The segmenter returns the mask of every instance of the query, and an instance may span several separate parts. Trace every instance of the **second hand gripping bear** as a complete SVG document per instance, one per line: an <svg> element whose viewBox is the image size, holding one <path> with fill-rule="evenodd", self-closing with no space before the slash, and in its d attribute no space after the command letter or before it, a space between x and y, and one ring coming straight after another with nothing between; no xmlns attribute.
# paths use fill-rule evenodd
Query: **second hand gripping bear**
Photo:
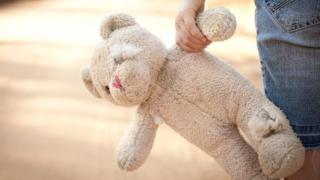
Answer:
<svg viewBox="0 0 320 180"><path fill-rule="evenodd" d="M218 162L230 175L234 179L247 180L254 179L258 180L285 177L293 173L300 168L304 160L304 148L293 132L284 114L247 80L228 65L205 51L198 53L186 53L175 46L168 51L159 39L139 25L129 14L113 14L104 19L101 26L101 36L103 40L96 49L90 65L82 68L82 80L89 91L96 97L106 99L117 105L126 106L138 106L135 119L123 137L117 149L117 160L120 168L127 170L133 170L139 167L144 163L152 148L157 129L161 120L190 142L194 144L211 156L215 158ZM220 41L231 37L236 27L235 17L225 8L218 8L205 11L197 16L197 24L205 36L211 41Z"/></svg>

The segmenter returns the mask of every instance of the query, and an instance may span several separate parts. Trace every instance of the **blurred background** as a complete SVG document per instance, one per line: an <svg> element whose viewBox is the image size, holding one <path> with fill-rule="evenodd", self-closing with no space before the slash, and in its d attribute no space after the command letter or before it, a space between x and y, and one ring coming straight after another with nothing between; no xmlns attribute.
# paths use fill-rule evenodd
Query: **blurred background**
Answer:
<svg viewBox="0 0 320 180"><path fill-rule="evenodd" d="M127 108L117 107L105 101L94 98L88 93L82 84L80 77L80 70L81 66L88 64L95 45L100 39L98 32L99 23L106 14L114 12L126 12L136 17L139 23L162 39L168 47L174 44L174 21L179 0L33 0L11 0L0 1L0 180L139 180L196 180L226 180L230 178L214 160L179 136L164 124L159 129L154 147L149 158L141 168L133 172L123 172L118 168L114 158L114 150L120 138L134 114L135 108ZM207 0L207 8L221 6L229 8L236 16L239 24L235 34L229 41L213 43L207 50L224 60L250 79L258 88L262 89L259 64L255 39L254 16L254 2L250 0Z"/></svg>

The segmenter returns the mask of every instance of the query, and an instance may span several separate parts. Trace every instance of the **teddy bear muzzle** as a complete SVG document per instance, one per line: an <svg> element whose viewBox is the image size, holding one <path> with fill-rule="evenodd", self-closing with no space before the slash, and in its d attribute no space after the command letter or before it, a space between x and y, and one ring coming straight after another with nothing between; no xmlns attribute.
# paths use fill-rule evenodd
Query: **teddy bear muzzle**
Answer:
<svg viewBox="0 0 320 180"><path fill-rule="evenodd" d="M117 72L115 72L109 84L110 92L111 95L116 104L121 105L129 106L138 104L145 100L148 96L150 89L150 84L151 82L149 68L144 64L138 61L127 61L119 67Z"/></svg>

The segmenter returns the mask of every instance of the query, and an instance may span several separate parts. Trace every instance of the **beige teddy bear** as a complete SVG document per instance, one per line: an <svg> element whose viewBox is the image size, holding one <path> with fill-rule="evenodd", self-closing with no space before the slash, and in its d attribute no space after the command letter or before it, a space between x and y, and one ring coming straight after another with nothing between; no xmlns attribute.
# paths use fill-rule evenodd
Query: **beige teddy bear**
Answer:
<svg viewBox="0 0 320 180"><path fill-rule="evenodd" d="M101 35L103 40L96 50L90 65L82 69L82 79L86 87L94 96L106 99L117 105L126 106L133 106L138 105L136 116L117 149L117 158L120 168L127 170L134 170L143 164L151 150L158 126L163 121L186 139L216 159L219 163L230 175L234 179L246 180L253 179L259 180L286 177L300 168L304 160L304 148L293 132L284 114L247 80L225 63L205 51L198 53L186 53L175 46L168 51L160 40L142 27L131 16L124 14L113 14L104 19L101 26ZM235 30L236 24L234 16L224 8L215 8L201 13L197 18L197 24L206 37L212 41L224 40L232 36Z"/></svg>

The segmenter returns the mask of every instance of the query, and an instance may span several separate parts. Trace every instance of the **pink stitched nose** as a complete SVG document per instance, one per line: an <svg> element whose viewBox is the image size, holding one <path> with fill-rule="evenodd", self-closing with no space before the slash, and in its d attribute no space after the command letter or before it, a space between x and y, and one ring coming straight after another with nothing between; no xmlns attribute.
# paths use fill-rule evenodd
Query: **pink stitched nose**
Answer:
<svg viewBox="0 0 320 180"><path fill-rule="evenodd" d="M117 88L122 90L123 88L121 84L121 83L120 79L118 75L115 75L115 78L113 83L112 84L113 87Z"/></svg>

